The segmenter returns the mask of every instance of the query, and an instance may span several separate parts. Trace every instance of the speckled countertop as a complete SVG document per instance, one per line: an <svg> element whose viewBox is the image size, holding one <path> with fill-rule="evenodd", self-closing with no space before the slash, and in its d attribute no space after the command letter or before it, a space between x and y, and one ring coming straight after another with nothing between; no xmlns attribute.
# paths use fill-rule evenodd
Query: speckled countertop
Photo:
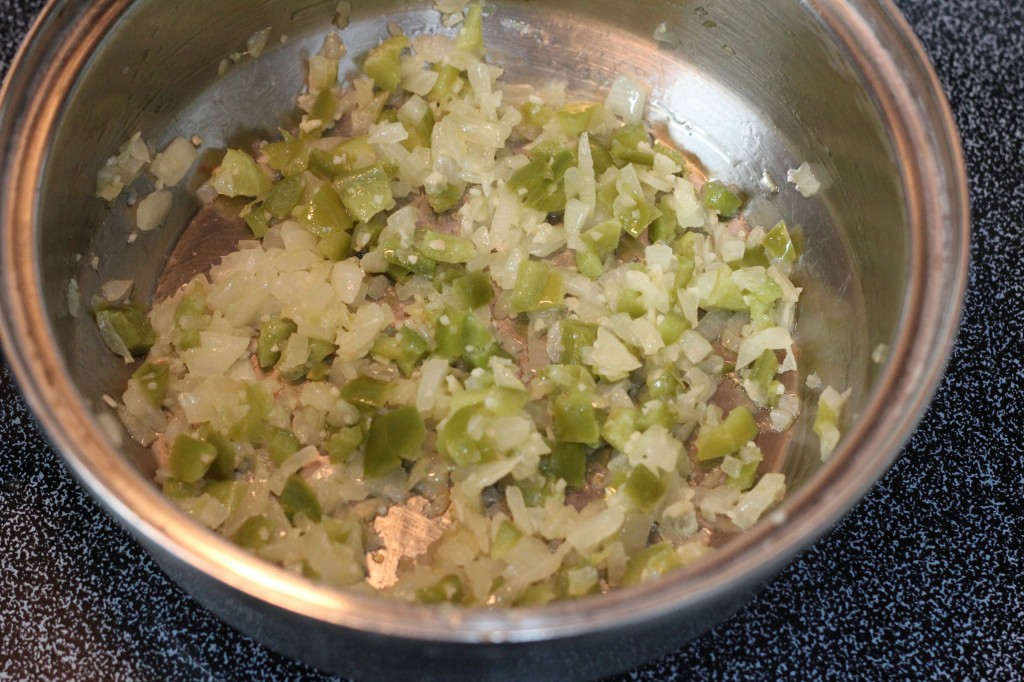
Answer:
<svg viewBox="0 0 1024 682"><path fill-rule="evenodd" d="M966 317L949 370L924 421L892 469L826 537L800 555L760 596L728 621L665 658L616 679L649 681L667 679L1024 680L1024 339L1024 251L1020 243L1024 217L1024 4L1015 0L900 0L900 4L933 60L961 128L971 184L975 226ZM176 587L72 479L33 423L4 365L0 365L0 680L123 680L332 679L273 653L222 623ZM38 0L0 0L0 62L4 70L42 3Z"/></svg>

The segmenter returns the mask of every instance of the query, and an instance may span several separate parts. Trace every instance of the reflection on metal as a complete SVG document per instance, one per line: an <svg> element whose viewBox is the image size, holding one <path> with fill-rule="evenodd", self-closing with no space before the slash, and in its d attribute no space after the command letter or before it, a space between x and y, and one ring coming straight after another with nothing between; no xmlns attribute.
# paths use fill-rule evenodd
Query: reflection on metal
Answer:
<svg viewBox="0 0 1024 682"><path fill-rule="evenodd" d="M424 497L412 497L405 505L391 507L386 515L377 517L374 522L374 529L380 537L384 546L382 549L367 553L368 581L374 588L379 589L392 586L396 581L399 564L403 559L413 559L427 550L433 542L437 541L452 522L448 514L434 519L427 518L423 515L429 502Z"/></svg>

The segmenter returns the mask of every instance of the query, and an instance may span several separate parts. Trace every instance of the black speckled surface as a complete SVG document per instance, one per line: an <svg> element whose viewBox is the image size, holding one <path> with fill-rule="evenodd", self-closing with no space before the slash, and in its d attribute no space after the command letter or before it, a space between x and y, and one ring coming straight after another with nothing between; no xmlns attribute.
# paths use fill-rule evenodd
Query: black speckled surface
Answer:
<svg viewBox="0 0 1024 682"><path fill-rule="evenodd" d="M801 554L753 603L706 635L665 658L615 679L648 681L669 679L1024 680L1024 375L1024 260L1020 243L1024 212L1024 6L1019 0L900 0L899 4L933 60L961 128L971 184L975 226L967 311L955 353L934 404L894 467L829 535ZM218 621L170 582L141 549L76 484L44 440L13 385L6 366L0 365L0 680L125 680L332 679L274 654ZM41 2L37 0L0 0L0 63L4 71Z"/></svg>

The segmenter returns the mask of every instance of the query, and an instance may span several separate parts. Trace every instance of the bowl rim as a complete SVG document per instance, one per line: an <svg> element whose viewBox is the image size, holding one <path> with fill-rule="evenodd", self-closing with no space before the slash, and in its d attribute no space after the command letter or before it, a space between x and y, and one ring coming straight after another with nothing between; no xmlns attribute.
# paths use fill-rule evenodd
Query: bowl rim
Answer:
<svg viewBox="0 0 1024 682"><path fill-rule="evenodd" d="M63 369L63 361L47 342L52 334L41 300L34 231L38 211L32 193L47 161L47 134L60 116L60 103L45 93L67 92L110 26L132 6L132 0L99 0L75 11L67 0L50 0L13 62L0 95L0 147L5 153L0 190L0 335L13 376L48 438L88 491L141 541L235 590L288 612L345 628L418 640L470 643L525 642L573 637L671 615L715 599L728 590L752 587L778 570L801 549L824 534L883 475L909 437L937 389L955 340L966 292L970 233L970 210L965 166L956 125L940 84L924 50L891 0L803 1L803 5L831 35L871 89L881 116L888 123L904 183L911 258L904 310L882 374L860 417L821 470L753 529L732 539L708 558L651 584L615 590L599 597L510 609L419 606L319 585L264 562L190 520L137 472L93 419ZM890 408L894 395L902 409L896 414Z"/></svg>

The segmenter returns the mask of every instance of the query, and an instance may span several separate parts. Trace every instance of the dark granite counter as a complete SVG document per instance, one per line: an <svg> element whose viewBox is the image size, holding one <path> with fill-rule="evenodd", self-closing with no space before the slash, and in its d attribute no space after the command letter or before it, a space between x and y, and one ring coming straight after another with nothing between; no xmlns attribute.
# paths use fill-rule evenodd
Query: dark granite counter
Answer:
<svg viewBox="0 0 1024 682"><path fill-rule="evenodd" d="M827 536L805 551L747 607L700 639L618 680L708 679L725 680L823 679L844 680L1024 680L1024 350L1024 248L1024 4L1013 0L900 0L900 5L933 60L962 131L971 184L975 224L967 312L952 361L932 407L893 468ZM222 623L174 585L72 479L35 425L4 366L0 364L0 680L66 680L332 679L273 653ZM0 64L4 70L42 3L38 0L0 0Z"/></svg>

